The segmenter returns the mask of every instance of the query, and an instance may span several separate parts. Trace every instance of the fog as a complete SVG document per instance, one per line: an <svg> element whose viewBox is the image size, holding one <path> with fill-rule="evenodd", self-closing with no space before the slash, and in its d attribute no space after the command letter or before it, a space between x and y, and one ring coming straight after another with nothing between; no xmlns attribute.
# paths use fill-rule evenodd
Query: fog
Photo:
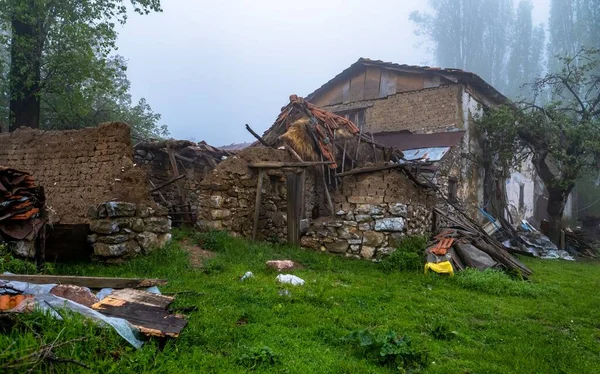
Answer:
<svg viewBox="0 0 600 374"><path fill-rule="evenodd" d="M297 2L275 0L243 1L216 1L162 0L163 13L144 16L131 15L126 25L120 31L118 53L128 58L128 76L132 84L132 93L135 98L145 97L157 113L162 113L162 122L168 125L172 138L203 140L216 146L254 139L243 127L248 122L259 134L271 125L290 94L307 95L362 57L399 63L435 65L435 58L430 45L414 34L416 26L409 18L411 11L427 9L424 1L374 1L308 0ZM533 19L536 24L546 21L550 0L533 1Z"/></svg>

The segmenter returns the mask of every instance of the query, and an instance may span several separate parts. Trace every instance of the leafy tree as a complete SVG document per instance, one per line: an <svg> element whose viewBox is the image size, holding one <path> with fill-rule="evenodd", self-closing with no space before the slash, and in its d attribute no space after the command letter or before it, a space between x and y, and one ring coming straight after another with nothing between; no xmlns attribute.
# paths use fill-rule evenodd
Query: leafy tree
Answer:
<svg viewBox="0 0 600 374"><path fill-rule="evenodd" d="M560 71L549 73L533 82L533 91L537 94L549 91L553 100L542 106L536 104L535 98L527 102L522 102L492 110L484 116L480 123L482 127L487 133L491 150L504 165L518 165L524 156L530 156L537 173L547 188L549 196L547 210L551 227L550 238L557 242L564 208L568 197L577 181L591 171L599 169L600 160L600 49L582 49L572 57L557 57L561 64Z"/></svg>
<svg viewBox="0 0 600 374"><path fill-rule="evenodd" d="M508 56L510 44L509 39L513 9L512 0L428 0L432 12L412 12L410 18L417 26L416 34L426 36L433 45L437 63L444 67L454 67L476 72L489 82L499 88L504 85L505 62Z"/></svg>
<svg viewBox="0 0 600 374"><path fill-rule="evenodd" d="M532 15L533 4L528 0L522 0L519 4L516 13L514 25L512 32L513 35L510 56L508 60L507 72L508 82L506 92L508 96L515 98L521 93L527 97L531 93L529 89L522 93L521 86L527 82L531 82L542 75L542 63L545 34L544 25L533 26Z"/></svg>
<svg viewBox="0 0 600 374"><path fill-rule="evenodd" d="M551 4L549 20L548 70L557 72L560 68L560 62L553 58L555 55L569 56L575 56L581 48L600 48L600 0L552 0Z"/></svg>
<svg viewBox="0 0 600 374"><path fill-rule="evenodd" d="M21 126L38 127L43 120L46 125L51 120L57 120L66 127L73 126L72 118L87 117L91 98L95 95L101 96L100 101L113 97L113 103L119 103L115 95L122 94L120 105L126 103L127 95L121 91L127 84L115 84L111 81L125 65L116 66L110 55L116 48L116 23L125 24L128 13L127 3L131 4L136 13L147 14L153 11L161 11L160 0L109 0L87 1L57 0L0 0L0 30L10 30L0 36L0 45L9 46L11 67L8 73L10 104L9 122L11 130ZM144 101L129 109L130 114L142 114L141 122L147 127L147 119L156 118Z"/></svg>

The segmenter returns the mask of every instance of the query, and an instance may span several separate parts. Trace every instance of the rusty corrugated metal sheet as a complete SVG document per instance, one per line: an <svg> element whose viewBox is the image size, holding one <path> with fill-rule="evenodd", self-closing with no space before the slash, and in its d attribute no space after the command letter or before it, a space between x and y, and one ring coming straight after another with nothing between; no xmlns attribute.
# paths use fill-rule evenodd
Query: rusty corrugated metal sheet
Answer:
<svg viewBox="0 0 600 374"><path fill-rule="evenodd" d="M375 141L386 146L401 150L410 150L422 148L455 147L459 144L465 133L465 131L444 132L427 134L415 134L409 131L396 131L392 132L382 132L373 134Z"/></svg>

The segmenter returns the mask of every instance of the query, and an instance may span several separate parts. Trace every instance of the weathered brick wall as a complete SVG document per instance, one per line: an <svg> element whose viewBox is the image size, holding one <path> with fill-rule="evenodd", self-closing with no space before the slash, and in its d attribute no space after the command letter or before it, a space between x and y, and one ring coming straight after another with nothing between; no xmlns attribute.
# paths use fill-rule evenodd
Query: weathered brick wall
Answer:
<svg viewBox="0 0 600 374"><path fill-rule="evenodd" d="M313 249L345 254L352 257L373 258L388 254L396 248L400 239L406 235L422 234L431 230L432 211L436 203L436 197L433 191L424 189L414 184L403 172L396 170L381 171L344 177L341 186L334 196L336 216L319 219L312 223L307 235L301 238L302 246Z"/></svg>
<svg viewBox="0 0 600 374"><path fill-rule="evenodd" d="M69 224L88 224L87 210L90 205L96 205L108 201L123 201L137 204L150 202L147 176L140 168L134 167L129 126L123 123L107 123L95 128L64 131L45 131L29 129L20 129L12 133L0 133L0 165L17 168L31 173L39 184L44 187L47 199L47 205L52 223Z"/></svg>
<svg viewBox="0 0 600 374"><path fill-rule="evenodd" d="M454 84L400 93L381 99L360 101L361 106L365 107L365 126L364 131L373 132L408 130L419 133L441 131L454 127L462 128L460 101L460 85ZM324 106L325 110L333 111L348 110L347 105Z"/></svg>

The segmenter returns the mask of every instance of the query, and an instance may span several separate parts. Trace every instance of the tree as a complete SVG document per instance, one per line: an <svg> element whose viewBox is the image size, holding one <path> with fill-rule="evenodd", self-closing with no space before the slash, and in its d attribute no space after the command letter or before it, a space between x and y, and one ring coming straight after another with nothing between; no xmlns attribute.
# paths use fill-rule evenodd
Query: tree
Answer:
<svg viewBox="0 0 600 374"><path fill-rule="evenodd" d="M127 19L127 2L120 0L79 1L65 0L0 0L0 29L11 31L3 36L3 44L10 45L10 69L8 74L10 99L10 108L9 121L11 131L21 126L38 127L42 116L41 109L42 98L47 94L55 95L77 86L90 86L89 81L104 75L110 77L106 70L111 52L115 50L116 35L116 23L124 24ZM147 14L152 11L161 11L160 0L130 0L135 12L141 14Z"/></svg>
<svg viewBox="0 0 600 374"><path fill-rule="evenodd" d="M561 68L558 61L552 57L557 55L570 56L574 56L582 48L600 48L600 0L552 0L551 5L549 19L548 69L550 71L556 71Z"/></svg>
<svg viewBox="0 0 600 374"><path fill-rule="evenodd" d="M502 164L516 166L526 156L530 156L535 169L548 191L548 202L547 211L550 222L550 238L557 243L565 205L576 181L600 166L600 49L582 49L572 57L557 57L561 67L558 72L550 72L533 83L533 92L539 94L549 91L553 100L542 106L536 104L535 98L527 102L521 102L491 110L480 121L481 128L486 132L491 151L495 153Z"/></svg>
<svg viewBox="0 0 600 374"><path fill-rule="evenodd" d="M116 56L107 60L105 65L100 69L101 74L90 74L90 78L82 84L69 85L61 88L55 92L47 92L42 98L41 106L42 110L41 128L46 129L72 129L95 126L100 123L114 121L120 121L128 123L132 130L133 135L141 138L164 137L169 134L166 126L158 124L161 118L160 114L154 112L143 97L134 105L130 93L130 83L126 75L126 62L122 56Z"/></svg>
<svg viewBox="0 0 600 374"><path fill-rule="evenodd" d="M505 63L509 52L509 31L512 24L512 0L429 0L431 12L412 12L410 18L417 26L416 34L426 36L433 45L436 58L436 63L444 67L454 67L476 72L489 82L501 89L504 84Z"/></svg>
<svg viewBox="0 0 600 374"><path fill-rule="evenodd" d="M530 90L521 90L522 86L527 82L531 82L535 79L541 77L542 62L545 33L543 25L533 26L532 15L533 4L528 0L522 0L519 4L517 10L512 35L513 35L510 56L508 60L507 73L508 79L506 93L509 97L515 98L521 94L527 97L531 94Z"/></svg>

